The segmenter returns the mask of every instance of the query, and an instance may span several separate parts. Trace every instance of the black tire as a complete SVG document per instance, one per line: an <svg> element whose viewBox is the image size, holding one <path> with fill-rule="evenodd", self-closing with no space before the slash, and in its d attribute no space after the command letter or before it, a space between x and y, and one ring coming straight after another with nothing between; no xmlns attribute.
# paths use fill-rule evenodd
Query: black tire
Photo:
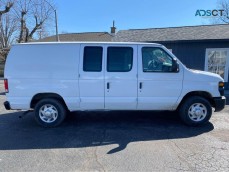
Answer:
<svg viewBox="0 0 229 172"><path fill-rule="evenodd" d="M210 120L212 113L212 109L211 105L208 100L202 97L198 96L194 96L186 99L182 104L179 110L179 114L181 118L184 123L190 126L198 126L206 123Z"/></svg>
<svg viewBox="0 0 229 172"><path fill-rule="evenodd" d="M38 102L35 107L35 119L39 125L40 125L44 127L55 127L61 124L64 120L66 116L67 112L67 111L64 105L59 101L55 99L47 98L48 99L43 99ZM43 110L41 109L45 109L46 106L46 110L41 111ZM42 112L47 112L45 113ZM49 120L51 121L48 121Z"/></svg>

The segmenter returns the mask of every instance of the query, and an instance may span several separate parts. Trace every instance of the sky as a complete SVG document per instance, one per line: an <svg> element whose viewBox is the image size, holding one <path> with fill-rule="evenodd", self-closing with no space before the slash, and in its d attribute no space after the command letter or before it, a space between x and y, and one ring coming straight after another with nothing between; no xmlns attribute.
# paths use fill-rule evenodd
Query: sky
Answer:
<svg viewBox="0 0 229 172"><path fill-rule="evenodd" d="M217 0L64 0L53 0L57 10L58 18L59 33L67 33L90 32L104 32L102 31L110 32L110 28L112 25L112 21L115 20L115 24L118 30L136 29L153 28L169 27L184 26L201 25L206 24L210 24L210 19L202 18L198 16L195 16L196 10L201 9L208 10L217 9ZM53 23L53 29L55 29L55 25Z"/></svg>

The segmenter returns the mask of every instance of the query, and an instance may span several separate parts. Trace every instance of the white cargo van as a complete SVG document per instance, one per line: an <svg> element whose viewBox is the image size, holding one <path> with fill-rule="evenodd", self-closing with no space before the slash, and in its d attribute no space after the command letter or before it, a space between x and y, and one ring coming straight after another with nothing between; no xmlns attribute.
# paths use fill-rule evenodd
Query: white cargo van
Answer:
<svg viewBox="0 0 229 172"><path fill-rule="evenodd" d="M209 120L212 114L212 107L216 112L221 110L225 107L224 86L224 81L219 75L207 72L188 69L168 50L163 46L159 44L135 43L98 43L75 42L73 43L41 43L19 44L12 46L6 62L5 71L5 85L7 100L4 104L7 110L13 109L22 110L34 110L35 118L40 125L47 127L53 127L62 123L68 111L95 110L161 110L178 111L183 121L187 124L193 126L205 123Z"/></svg>

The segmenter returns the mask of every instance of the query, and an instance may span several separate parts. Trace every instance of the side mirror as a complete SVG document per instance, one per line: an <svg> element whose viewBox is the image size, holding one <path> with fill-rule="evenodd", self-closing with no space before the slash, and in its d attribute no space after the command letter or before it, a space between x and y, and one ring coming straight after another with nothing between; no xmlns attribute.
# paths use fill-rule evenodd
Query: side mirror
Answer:
<svg viewBox="0 0 229 172"><path fill-rule="evenodd" d="M173 60L172 68L172 72L179 72L179 63L178 65L177 60Z"/></svg>

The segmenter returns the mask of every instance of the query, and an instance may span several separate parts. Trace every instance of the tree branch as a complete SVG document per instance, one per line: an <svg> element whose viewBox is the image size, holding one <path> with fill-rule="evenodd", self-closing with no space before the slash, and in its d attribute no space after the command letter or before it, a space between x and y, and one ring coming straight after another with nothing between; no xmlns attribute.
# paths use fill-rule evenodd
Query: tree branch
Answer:
<svg viewBox="0 0 229 172"><path fill-rule="evenodd" d="M7 5L6 5L4 10L0 11L0 16L6 13L8 13L13 6L13 2L8 2Z"/></svg>

